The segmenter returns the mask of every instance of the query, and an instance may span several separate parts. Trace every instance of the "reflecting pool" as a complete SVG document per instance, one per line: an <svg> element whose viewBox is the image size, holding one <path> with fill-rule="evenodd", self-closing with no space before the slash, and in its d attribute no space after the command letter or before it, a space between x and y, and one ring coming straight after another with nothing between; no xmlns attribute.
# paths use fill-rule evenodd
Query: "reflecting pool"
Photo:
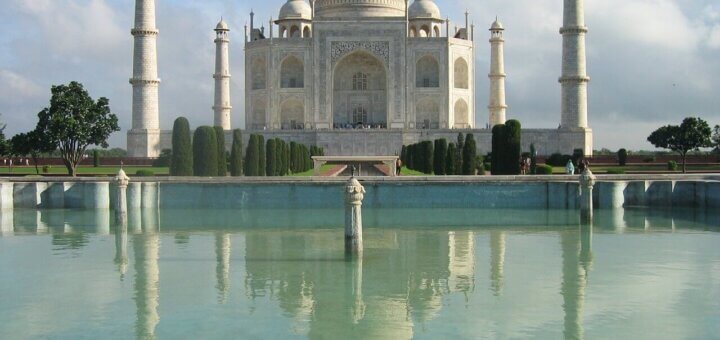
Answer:
<svg viewBox="0 0 720 340"><path fill-rule="evenodd" d="M720 214L706 211L599 210L592 224L580 225L577 211L433 209L364 210L364 251L361 259L345 259L341 210L175 211L132 211L127 225L115 225L111 211L21 210L0 213L0 339L33 338L304 338L320 339L495 338L596 338L641 339L714 338L720 333Z"/></svg>

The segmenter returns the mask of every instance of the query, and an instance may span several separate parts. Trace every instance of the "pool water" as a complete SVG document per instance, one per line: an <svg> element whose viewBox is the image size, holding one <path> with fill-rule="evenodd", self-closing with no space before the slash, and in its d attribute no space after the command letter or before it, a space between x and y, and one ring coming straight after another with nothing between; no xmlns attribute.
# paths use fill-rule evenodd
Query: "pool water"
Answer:
<svg viewBox="0 0 720 340"><path fill-rule="evenodd" d="M364 210L364 251L361 259L345 259L341 210L255 211L133 211L127 226L115 226L111 212L104 210L74 211L63 210L2 212L0 242L0 339L42 338L142 338L344 339L535 338L696 339L717 337L720 332L720 216L708 211L673 211L619 210L597 211L593 224L581 225L575 211L489 210Z"/></svg>

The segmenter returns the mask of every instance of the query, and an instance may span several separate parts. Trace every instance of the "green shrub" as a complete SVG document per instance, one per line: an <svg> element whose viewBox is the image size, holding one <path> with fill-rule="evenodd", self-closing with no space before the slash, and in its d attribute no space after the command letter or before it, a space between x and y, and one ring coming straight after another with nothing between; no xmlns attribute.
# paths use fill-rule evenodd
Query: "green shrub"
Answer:
<svg viewBox="0 0 720 340"><path fill-rule="evenodd" d="M52 167L49 165L44 165L42 168L43 173L49 173Z"/></svg>
<svg viewBox="0 0 720 340"><path fill-rule="evenodd" d="M643 162L648 163L652 163L656 161L656 157L655 156L651 156L649 157L645 157L643 160Z"/></svg>
<svg viewBox="0 0 720 340"><path fill-rule="evenodd" d="M617 153L618 163L621 166L625 166L627 161L627 156L628 154L626 149L622 148L620 149L619 149Z"/></svg>
<svg viewBox="0 0 720 340"><path fill-rule="evenodd" d="M217 170L217 175L222 177L227 176L227 157L225 145L225 132L223 128L219 126L214 126L217 143L217 163L218 161Z"/></svg>
<svg viewBox="0 0 720 340"><path fill-rule="evenodd" d="M94 167L99 167L100 165L100 158L99 151L97 150L93 150L93 163Z"/></svg>
<svg viewBox="0 0 720 340"><path fill-rule="evenodd" d="M539 175L550 175L553 173L553 169L551 165L543 164L539 164L536 169L536 173Z"/></svg>
<svg viewBox="0 0 720 340"><path fill-rule="evenodd" d="M266 162L267 162L265 148L265 141L264 136L260 135L258 135L258 144L257 142L259 160L258 165L258 171L257 176L265 176Z"/></svg>
<svg viewBox="0 0 720 340"><path fill-rule="evenodd" d="M151 177L155 175L153 171L152 170L144 169L140 169L138 170L137 170L135 175L141 177Z"/></svg>
<svg viewBox="0 0 720 340"><path fill-rule="evenodd" d="M678 165L676 161L671 161L673 160L669 161L668 160L667 167L669 171L677 171L678 169Z"/></svg>
<svg viewBox="0 0 720 340"><path fill-rule="evenodd" d="M621 169L608 169L607 172L607 174L625 174L625 170Z"/></svg>
<svg viewBox="0 0 720 340"><path fill-rule="evenodd" d="M257 143L258 143L258 136L254 134L251 134L245 154L244 171L245 176L258 176L258 169L259 159Z"/></svg>
<svg viewBox="0 0 720 340"><path fill-rule="evenodd" d="M475 162L477 154L476 143L473 134L467 134L464 143L463 152L463 156L462 175L475 175L476 166Z"/></svg>
<svg viewBox="0 0 720 340"><path fill-rule="evenodd" d="M476 167L476 173L479 175L485 175L486 173L484 165L484 160L483 156L478 155L477 154L475 163Z"/></svg>
<svg viewBox="0 0 720 340"><path fill-rule="evenodd" d="M201 126L196 129L193 139L193 172L195 176L216 176L218 173L218 163L217 140L215 130L209 126Z"/></svg>
<svg viewBox="0 0 720 340"><path fill-rule="evenodd" d="M569 155L563 155L559 153L554 153L546 160L546 164L553 166L563 167L566 166L567 162L573 157Z"/></svg>
<svg viewBox="0 0 720 340"><path fill-rule="evenodd" d="M519 121L512 118L505 123L505 127L506 131L505 136L507 139L507 144L506 149L507 155L503 157L505 174L514 175L520 174L520 169L521 145L521 125Z"/></svg>
<svg viewBox="0 0 720 340"><path fill-rule="evenodd" d="M241 176L243 173L243 157L242 150L243 148L242 133L240 129L234 129L233 132L233 140L231 148L230 161L230 170L231 176Z"/></svg>
<svg viewBox="0 0 720 340"><path fill-rule="evenodd" d="M491 156L492 154L491 173L494 175L498 175L502 174L501 167L503 163L503 158L506 153L504 152L505 145L504 141L506 140L505 135L506 130L504 124L498 124L492 127L492 137Z"/></svg>
<svg viewBox="0 0 720 340"><path fill-rule="evenodd" d="M534 144L535 143L531 143L530 148L530 174L534 174L536 173L537 161L537 150Z"/></svg>
<svg viewBox="0 0 720 340"><path fill-rule="evenodd" d="M402 164L406 166L408 164L407 159L407 147L404 145L403 144L401 148L400 159L402 163Z"/></svg>
<svg viewBox="0 0 720 340"><path fill-rule="evenodd" d="M457 155L457 148L455 143L450 143L448 147L446 159L446 174L449 175L456 175L457 173L455 168Z"/></svg>
<svg viewBox="0 0 720 340"><path fill-rule="evenodd" d="M179 117L174 121L172 136L172 157L170 163L170 176L193 176L193 158L189 123L187 119L183 117Z"/></svg>
<svg viewBox="0 0 720 340"><path fill-rule="evenodd" d="M443 138L439 139L436 139L434 143L434 153L433 157L434 165L434 171L435 175L446 175L447 157L448 149L447 140Z"/></svg>
<svg viewBox="0 0 720 340"><path fill-rule="evenodd" d="M463 164L463 155L465 142L465 138L462 132L458 133L458 134L456 142L457 142L456 146L457 150L456 154L455 173L456 175L460 175L462 174Z"/></svg>
<svg viewBox="0 0 720 340"><path fill-rule="evenodd" d="M266 176L275 176L276 172L277 165L276 163L277 159L276 150L277 152L276 145L276 139L268 139L266 146L266 166L265 170Z"/></svg>
<svg viewBox="0 0 720 340"><path fill-rule="evenodd" d="M422 172L426 174L433 174L433 168L434 164L433 160L434 156L434 146L432 141L422 141L422 157L423 161L422 166Z"/></svg>

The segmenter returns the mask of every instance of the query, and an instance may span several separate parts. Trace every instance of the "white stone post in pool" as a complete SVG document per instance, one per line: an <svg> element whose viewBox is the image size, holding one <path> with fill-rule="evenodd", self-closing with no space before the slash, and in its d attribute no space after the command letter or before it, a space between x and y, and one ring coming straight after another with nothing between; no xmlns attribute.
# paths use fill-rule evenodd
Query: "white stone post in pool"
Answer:
<svg viewBox="0 0 720 340"><path fill-rule="evenodd" d="M115 178L118 187L117 192L118 198L117 196L116 219L118 225L125 225L127 228L127 189L129 182L129 178L126 174L122 168L121 168Z"/></svg>
<svg viewBox="0 0 720 340"><path fill-rule="evenodd" d="M581 220L584 222L591 221L593 216L593 188L596 178L587 166L580 176L580 198Z"/></svg>
<svg viewBox="0 0 720 340"><path fill-rule="evenodd" d="M345 188L345 247L346 253L353 254L358 254L362 253L363 246L362 243L362 221L361 206L365 191L364 187L353 177L347 181Z"/></svg>

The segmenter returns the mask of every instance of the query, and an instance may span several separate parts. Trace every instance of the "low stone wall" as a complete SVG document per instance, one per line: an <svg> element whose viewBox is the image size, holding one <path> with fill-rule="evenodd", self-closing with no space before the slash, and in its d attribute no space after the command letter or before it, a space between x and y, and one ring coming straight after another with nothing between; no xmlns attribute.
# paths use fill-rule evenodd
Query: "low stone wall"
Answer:
<svg viewBox="0 0 720 340"><path fill-rule="evenodd" d="M441 177L376 177L360 178L367 191L363 205L369 208L492 208L578 209L578 176L481 176L475 177L445 176ZM346 178L182 178L157 177L132 179L127 190L128 208L197 209L308 209L341 208L343 203L342 187ZM597 208L644 207L681 207L720 208L720 176L704 175L599 175L594 190L594 203ZM0 178L0 208L5 209L19 208L42 209L64 208L87 209L107 209L114 207L117 189L112 179L74 178Z"/></svg>

